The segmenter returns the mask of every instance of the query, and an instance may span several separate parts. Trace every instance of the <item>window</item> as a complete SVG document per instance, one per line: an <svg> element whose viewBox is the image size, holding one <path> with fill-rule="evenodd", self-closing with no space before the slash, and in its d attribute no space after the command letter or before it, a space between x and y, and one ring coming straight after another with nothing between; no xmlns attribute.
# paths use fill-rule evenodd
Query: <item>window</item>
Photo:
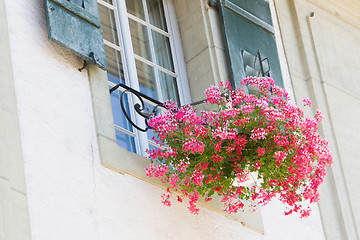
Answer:
<svg viewBox="0 0 360 240"><path fill-rule="evenodd" d="M177 54L181 50L176 40L176 29L174 15L171 11L170 0L98 0L99 10L103 33L106 56L108 64L108 82L110 88L120 83L124 84L160 101L170 99L182 105L189 98L186 93L186 78L180 69L184 68ZM117 143L129 151L143 155L145 155L145 150L158 146L152 140L152 132L143 133L135 129L126 119L120 105L120 96L124 89L119 89L111 94L111 99ZM144 126L144 119L136 115L133 107L137 100L134 95L125 93L123 100L127 113L138 126ZM151 107L151 103L147 102L147 106Z"/></svg>

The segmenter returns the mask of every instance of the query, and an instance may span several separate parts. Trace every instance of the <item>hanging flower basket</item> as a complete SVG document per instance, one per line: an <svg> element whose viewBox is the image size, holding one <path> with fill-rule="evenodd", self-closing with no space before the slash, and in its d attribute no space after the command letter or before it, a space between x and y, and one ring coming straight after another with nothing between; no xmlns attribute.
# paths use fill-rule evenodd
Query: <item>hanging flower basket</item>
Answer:
<svg viewBox="0 0 360 240"><path fill-rule="evenodd" d="M241 82L241 88L233 90L229 83L221 83L221 89L213 86L206 90L207 104L212 106L212 110L199 113L191 106L185 106L178 109L174 103L167 102L165 111L150 119L148 123L158 135L162 148L152 150L148 152L153 162L146 170L147 176L158 178L171 185L162 196L162 204L171 206L170 195L176 192L180 203L184 197L189 199L189 210L194 214L200 213L197 205L199 198L203 197L206 201L212 201L212 194L217 194L221 197L226 213L234 213L243 209L247 199L251 200L259 205L264 205L277 196L286 206L285 215L296 212L302 217L308 216L311 210L309 204L319 201L318 187L326 174L326 166L331 165L332 161L327 142L317 133L318 125L322 118L320 111L316 111L315 120L304 116L303 109L288 102L288 93L283 89L274 85L274 79L250 77ZM310 99L304 99L304 105L311 107Z"/></svg>

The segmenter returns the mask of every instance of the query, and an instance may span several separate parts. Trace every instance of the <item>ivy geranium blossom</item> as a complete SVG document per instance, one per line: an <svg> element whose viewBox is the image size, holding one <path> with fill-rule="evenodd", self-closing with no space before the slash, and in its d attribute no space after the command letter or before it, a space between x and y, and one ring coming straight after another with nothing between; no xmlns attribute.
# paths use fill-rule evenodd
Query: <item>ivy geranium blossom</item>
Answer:
<svg viewBox="0 0 360 240"><path fill-rule="evenodd" d="M170 186L162 196L162 203L167 206L171 206L170 197L176 192L178 201L182 202L184 197L189 199L189 211L196 215L200 212L197 206L200 197L204 197L205 201L211 201L213 193L219 195L227 213L234 213L244 208L247 199L257 203L250 206L265 205L275 197L279 198L287 207L285 215L296 212L302 217L308 216L311 210L309 205L319 200L318 186L323 182L326 172L326 167L331 165L332 161L327 142L317 133L318 123L323 119L319 109L315 115L315 120L304 115L303 109L288 102L288 93L283 89L275 85L273 79L250 77L242 80L241 84L242 88L233 90L228 82L221 82L221 88L212 86L205 91L207 104L212 105L212 111L202 111L199 115L192 106L185 106L178 109L173 102L166 102L166 110L150 119L148 123L154 130L161 141L162 148L150 150L149 155L153 162L146 170L147 176L159 178ZM253 184L242 184L251 179L252 173L257 173L257 177ZM311 107L311 100L307 98L302 101L306 107Z"/></svg>

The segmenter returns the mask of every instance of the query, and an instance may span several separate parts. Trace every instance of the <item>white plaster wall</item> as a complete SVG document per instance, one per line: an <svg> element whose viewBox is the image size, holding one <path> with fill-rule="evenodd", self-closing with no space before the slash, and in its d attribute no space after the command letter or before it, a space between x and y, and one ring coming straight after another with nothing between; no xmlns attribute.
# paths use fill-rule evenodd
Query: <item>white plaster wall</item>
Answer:
<svg viewBox="0 0 360 240"><path fill-rule="evenodd" d="M263 209L264 236L244 227L239 223L228 219L207 209L201 209L201 214L195 217L188 213L185 203L168 209L159 202L162 190L128 175L121 175L101 166L99 159L88 79L86 71L80 72L76 69L82 66L82 60L53 43L49 42L47 38L43 1L6 0L13 65L25 168L32 236L33 240L79 240L152 239L156 240L167 239L287 239L324 239L317 207L312 217L306 220L300 220L295 216L283 217L281 207L277 202Z"/></svg>

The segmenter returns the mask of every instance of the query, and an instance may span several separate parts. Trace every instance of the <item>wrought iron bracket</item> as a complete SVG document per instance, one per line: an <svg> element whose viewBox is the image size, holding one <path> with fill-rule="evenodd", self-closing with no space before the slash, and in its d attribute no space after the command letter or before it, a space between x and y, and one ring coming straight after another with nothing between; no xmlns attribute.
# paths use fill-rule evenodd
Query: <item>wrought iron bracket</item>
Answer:
<svg viewBox="0 0 360 240"><path fill-rule="evenodd" d="M148 131L148 129L152 128L148 125L147 121L153 116L157 114L159 106L160 107L164 107L163 103L160 102L132 88L120 83L115 86L109 90L110 94L120 87L124 89L126 89L121 93L120 98L120 105L125 116L129 123L138 130L144 132ZM129 114L126 110L126 108L124 104L124 97L126 93L130 93L134 95L138 99L140 103L137 103L133 106L136 113L142 117L144 118L145 123L146 127L144 128L139 127L136 123L135 124L129 115ZM152 108L151 110L150 108L146 107L143 99L144 99L156 105Z"/></svg>
<svg viewBox="0 0 360 240"><path fill-rule="evenodd" d="M159 101L148 96L124 84L120 83L113 87L109 90L110 94L119 88L125 89L121 92L120 99L120 105L123 112L126 118L132 126L136 128L138 130L144 132L145 132L152 128L148 125L148 121L151 117L156 115L158 111L159 107L165 108L164 104ZM140 115L144 119L146 127L144 128L138 126L131 118L126 110L126 106L124 104L124 95L130 93L134 95L135 95L139 102L134 104L134 109L136 114ZM191 105L193 106L198 105L203 103L207 100L206 99L198 101L188 104L186 105ZM155 106L151 109L145 106L145 104L144 99L153 104Z"/></svg>

